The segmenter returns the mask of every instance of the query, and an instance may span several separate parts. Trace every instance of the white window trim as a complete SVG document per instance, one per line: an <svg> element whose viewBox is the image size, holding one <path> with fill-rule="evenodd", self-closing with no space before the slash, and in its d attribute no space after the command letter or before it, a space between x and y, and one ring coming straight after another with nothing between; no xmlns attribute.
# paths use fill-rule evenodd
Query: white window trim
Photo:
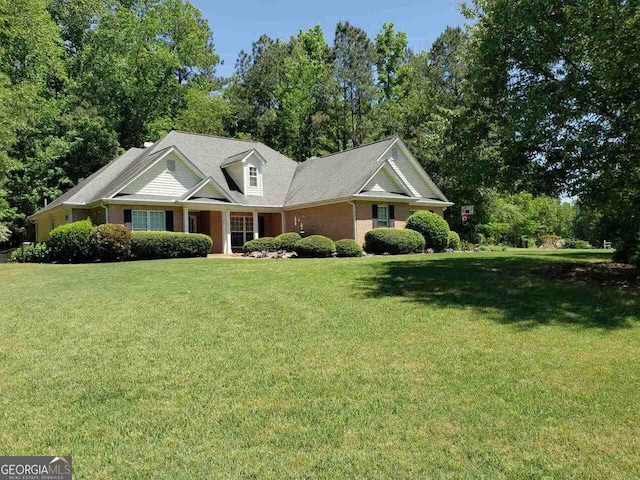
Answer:
<svg viewBox="0 0 640 480"><path fill-rule="evenodd" d="M247 242L254 239L254 234L256 226L253 222L253 217L251 216L232 215L230 218L230 233L239 233L243 234L243 242L241 246L235 245L230 245L234 248L239 248L243 246ZM242 218L242 230L234 229L234 218L237 219ZM247 218L252 222L252 229L250 230L247 229Z"/></svg>
<svg viewBox="0 0 640 480"><path fill-rule="evenodd" d="M131 231L166 231L166 215L165 211L161 210L131 210ZM146 215L146 228L134 228L134 212L143 213ZM162 214L162 219L163 229L151 229L151 213Z"/></svg>
<svg viewBox="0 0 640 480"><path fill-rule="evenodd" d="M378 215L376 219L376 228L380 227L384 228L390 226L389 211L389 206L386 204L377 204L377 209ZM380 225L380 214L381 208L386 210L386 218L387 219L383 220L386 224L384 225Z"/></svg>
<svg viewBox="0 0 640 480"><path fill-rule="evenodd" d="M254 166L255 165L250 165L248 166L249 178L249 186L252 187L258 187L259 185L259 174L258 167ZM255 179L255 186L252 182L253 179ZM252 174L252 169L255 173L255 175Z"/></svg>

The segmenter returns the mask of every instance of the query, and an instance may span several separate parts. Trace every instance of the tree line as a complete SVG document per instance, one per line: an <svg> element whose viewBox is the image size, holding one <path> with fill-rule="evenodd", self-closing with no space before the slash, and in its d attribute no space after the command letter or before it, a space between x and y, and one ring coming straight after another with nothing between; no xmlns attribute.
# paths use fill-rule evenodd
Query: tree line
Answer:
<svg viewBox="0 0 640 480"><path fill-rule="evenodd" d="M470 226L462 227L454 210L449 223L463 231L489 220L488 206L496 194L530 193L535 196L574 196L595 230L629 249L639 233L640 150L640 17L636 2L535 0L477 0L461 7L470 24L464 28L446 28L427 51L410 50L406 34L387 22L373 38L351 22L339 22L329 43L319 25L285 40L260 35L248 51L239 53L233 74L227 79L215 76L219 61L210 24L194 6L181 0L0 0L0 221L18 238L28 225L25 217L127 149L156 139L172 129L260 140L298 161L399 134L434 179L457 205L474 204L478 208Z"/></svg>

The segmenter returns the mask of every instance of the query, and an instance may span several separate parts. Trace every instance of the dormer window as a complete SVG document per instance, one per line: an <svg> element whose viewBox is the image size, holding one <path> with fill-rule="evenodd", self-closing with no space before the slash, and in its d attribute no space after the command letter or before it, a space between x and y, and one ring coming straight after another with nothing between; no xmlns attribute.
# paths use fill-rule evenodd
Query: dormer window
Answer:
<svg viewBox="0 0 640 480"><path fill-rule="evenodd" d="M249 166L249 178L250 186L253 187L257 187L258 185L258 171L256 167L254 166Z"/></svg>
<svg viewBox="0 0 640 480"><path fill-rule="evenodd" d="M175 172L176 168L176 163L174 159L168 159L167 162L167 170L171 172Z"/></svg>

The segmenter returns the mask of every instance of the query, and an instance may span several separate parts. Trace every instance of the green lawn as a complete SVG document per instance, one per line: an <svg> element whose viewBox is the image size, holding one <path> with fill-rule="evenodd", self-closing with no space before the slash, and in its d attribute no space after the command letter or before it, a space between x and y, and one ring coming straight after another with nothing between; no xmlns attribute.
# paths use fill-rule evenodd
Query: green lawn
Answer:
<svg viewBox="0 0 640 480"><path fill-rule="evenodd" d="M42 265L0 265L0 451L3 455L72 454L76 478L472 478L638 478L640 472L640 293L636 287L622 288L547 279L544 268L554 262L607 261L610 255L596 251L512 251L501 253L471 253L321 260L177 260L70 266Z"/></svg>

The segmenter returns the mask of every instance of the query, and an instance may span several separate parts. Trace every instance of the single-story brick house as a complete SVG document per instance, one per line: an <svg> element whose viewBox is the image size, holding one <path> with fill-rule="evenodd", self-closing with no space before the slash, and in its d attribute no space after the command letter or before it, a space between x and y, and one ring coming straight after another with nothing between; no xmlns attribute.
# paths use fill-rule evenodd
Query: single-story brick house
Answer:
<svg viewBox="0 0 640 480"><path fill-rule="evenodd" d="M133 230L162 230L203 233L212 237L214 253L228 253L254 238L304 230L305 234L322 234L333 239L352 238L363 244L366 232L377 226L394 226L402 229L412 211L426 209L441 215L446 208L452 205L397 136L356 148L299 163L258 142L173 131L147 148L132 148L29 217L36 224L36 241L47 241L51 229L65 223L90 218L97 224L106 223L125 224Z"/></svg>

